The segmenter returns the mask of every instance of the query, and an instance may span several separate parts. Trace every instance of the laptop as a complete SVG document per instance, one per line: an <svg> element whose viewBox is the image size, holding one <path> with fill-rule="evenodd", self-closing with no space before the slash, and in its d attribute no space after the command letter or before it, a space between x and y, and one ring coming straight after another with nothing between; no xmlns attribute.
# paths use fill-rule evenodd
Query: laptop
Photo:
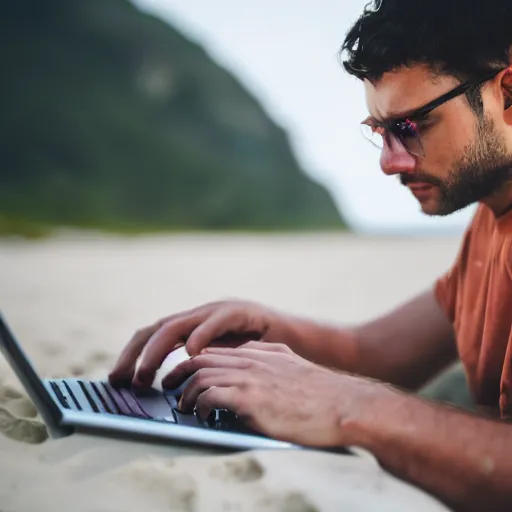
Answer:
<svg viewBox="0 0 512 512"><path fill-rule="evenodd" d="M143 440L170 441L181 444L202 445L237 451L251 449L295 449L297 445L268 438L248 428L231 411L214 409L207 420L201 420L197 414L182 414L177 405L182 389L160 391L153 388L141 391L130 388L114 388L107 380L63 379L41 379L38 375L0 313L0 348L38 410L52 438L64 437L76 432L123 437Z"/></svg>
<svg viewBox="0 0 512 512"><path fill-rule="evenodd" d="M52 439L79 433L130 438L136 440L207 446L220 449L236 451L254 449L302 449L302 446L269 438L248 428L230 410L214 409L207 420L202 420L195 413L184 414L178 410L177 403L181 394L181 389L159 391L153 388L142 391L129 388L114 388L107 380L63 379L40 379L30 362L0 313L0 348L38 410ZM325 451L348 454L354 454L349 448L341 447Z"/></svg>

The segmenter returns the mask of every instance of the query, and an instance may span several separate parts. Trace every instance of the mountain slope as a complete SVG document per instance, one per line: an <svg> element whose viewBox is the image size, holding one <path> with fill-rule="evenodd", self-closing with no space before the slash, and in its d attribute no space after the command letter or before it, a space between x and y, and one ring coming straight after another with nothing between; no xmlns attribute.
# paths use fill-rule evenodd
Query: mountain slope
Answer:
<svg viewBox="0 0 512 512"><path fill-rule="evenodd" d="M141 12L126 0L6 0L0 4L0 53L4 77L0 86L0 215L53 223L92 226L141 226L180 229L203 229L336 228L344 225L329 193L302 172L291 150L286 133L270 119L258 103L233 76L213 62L203 50L166 23Z"/></svg>

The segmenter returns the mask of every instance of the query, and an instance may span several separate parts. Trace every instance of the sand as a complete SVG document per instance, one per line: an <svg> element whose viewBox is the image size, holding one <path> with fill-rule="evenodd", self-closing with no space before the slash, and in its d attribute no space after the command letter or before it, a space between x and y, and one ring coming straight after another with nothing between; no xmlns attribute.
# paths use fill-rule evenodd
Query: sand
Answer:
<svg viewBox="0 0 512 512"><path fill-rule="evenodd" d="M126 238L66 232L45 241L29 242L12 239L0 240L0 308L40 374L45 377L80 376L103 379L132 332L164 315L219 298L238 297L261 301L287 311L341 323L353 323L381 314L431 285L434 279L449 267L457 251L460 237L404 239L374 238L327 234L292 236L169 236ZM58 440L48 439L44 425L6 361L0 356L0 512L51 511L231 511L435 511L448 510L430 496L384 472L369 453L351 457L315 452L273 452L257 451L226 455L207 450L77 435Z"/></svg>

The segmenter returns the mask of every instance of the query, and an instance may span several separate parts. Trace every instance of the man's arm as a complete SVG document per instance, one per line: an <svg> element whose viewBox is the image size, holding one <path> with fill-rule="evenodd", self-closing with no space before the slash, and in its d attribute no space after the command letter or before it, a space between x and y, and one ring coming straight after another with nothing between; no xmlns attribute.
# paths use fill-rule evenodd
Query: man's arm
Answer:
<svg viewBox="0 0 512 512"><path fill-rule="evenodd" d="M496 512L512 510L512 485L510 479L512 472L512 425L486 419L447 407L431 403L403 393L401 398L395 397L384 398L381 404L372 411L367 411L341 422L341 430L348 438L349 442L366 448L376 456L382 466L398 477L413 483L437 496L456 510L466 512L492 510Z"/></svg>
<svg viewBox="0 0 512 512"><path fill-rule="evenodd" d="M196 357L179 364L162 382L164 387L174 388L191 375L180 402L183 412L192 411L195 406L202 417L207 418L212 408L228 409L257 431L277 439L314 447L359 446L374 454L382 466L397 476L427 490L457 510L468 512L490 510L498 512L512 510L512 486L509 481L512 470L512 426L483 418L423 400L381 382L330 370L303 359L284 345L250 342L239 348L206 348Z"/></svg>
<svg viewBox="0 0 512 512"><path fill-rule="evenodd" d="M388 382L409 389L416 389L443 368L456 359L457 355L453 328L435 298L433 290L428 290L384 316L358 327L348 328L321 325L311 321L293 317L285 317L279 322L272 323L271 331L266 336L269 340L286 343L296 352L303 357L317 363Z"/></svg>
<svg viewBox="0 0 512 512"><path fill-rule="evenodd" d="M455 358L456 354L452 328L437 302L431 290L422 294L388 314L371 322L352 328L343 328L327 325L275 311L256 303L239 301L224 301L205 305L172 315L136 332L121 354L110 376L113 382L126 382L131 380L138 385L152 384L156 372L168 354L174 350L186 340L186 349L190 355L195 355L213 342L231 345L259 339L271 343L284 343L304 358L322 365L378 379L411 389L417 387ZM135 374L136 362L144 349L144 354Z"/></svg>

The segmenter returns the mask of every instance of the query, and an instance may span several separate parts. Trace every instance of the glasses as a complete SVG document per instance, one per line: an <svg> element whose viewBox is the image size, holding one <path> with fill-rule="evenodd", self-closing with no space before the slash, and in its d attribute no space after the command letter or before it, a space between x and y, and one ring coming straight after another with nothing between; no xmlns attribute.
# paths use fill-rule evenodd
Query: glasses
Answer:
<svg viewBox="0 0 512 512"><path fill-rule="evenodd" d="M410 112L407 116L380 122L370 118L361 123L361 129L364 136L377 148L382 149L385 141L387 145L391 145L391 141L392 137L398 140L408 153L417 157L421 157L425 156L421 139L418 122L424 118L435 109L454 98L467 92L473 88L477 88L487 81L495 77L501 71L494 71L485 76L480 80L461 84L450 91L437 98L425 105L415 110Z"/></svg>

